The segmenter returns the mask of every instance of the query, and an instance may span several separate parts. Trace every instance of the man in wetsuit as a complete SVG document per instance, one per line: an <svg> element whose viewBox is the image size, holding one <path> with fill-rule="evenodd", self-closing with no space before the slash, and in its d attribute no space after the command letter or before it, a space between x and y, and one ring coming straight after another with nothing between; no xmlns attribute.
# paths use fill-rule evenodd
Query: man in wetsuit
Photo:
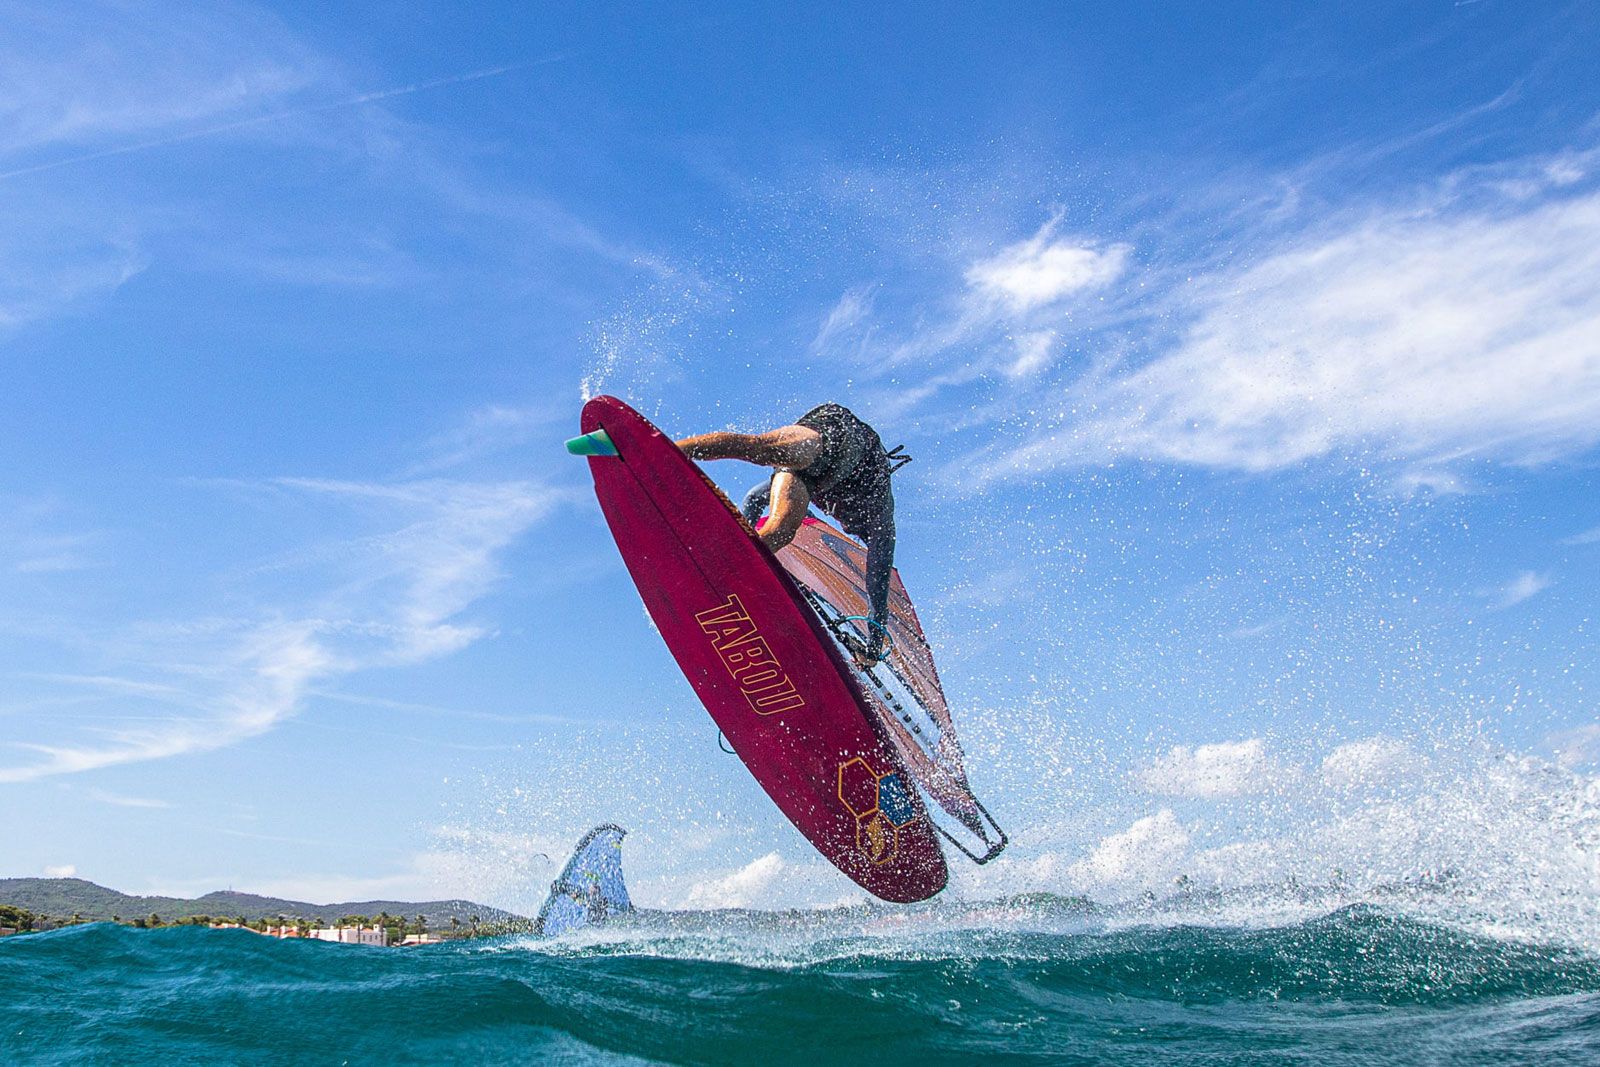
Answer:
<svg viewBox="0 0 1600 1067"><path fill-rule="evenodd" d="M770 517L758 535L775 552L790 544L812 504L836 519L845 531L867 545L867 583L872 615L867 644L851 649L858 665L866 668L882 659L888 612L888 592L895 548L894 500L890 483L890 472L909 457L887 453L876 431L839 403L823 403L789 425L761 434L716 432L685 438L676 444L695 461L731 458L774 468L774 475L748 492L741 510L752 525L770 505Z"/></svg>

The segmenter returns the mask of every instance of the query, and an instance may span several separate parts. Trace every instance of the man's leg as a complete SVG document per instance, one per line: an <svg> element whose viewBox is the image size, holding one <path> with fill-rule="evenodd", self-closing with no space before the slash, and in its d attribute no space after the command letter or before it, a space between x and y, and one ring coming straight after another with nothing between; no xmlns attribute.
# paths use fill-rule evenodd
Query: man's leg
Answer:
<svg viewBox="0 0 1600 1067"><path fill-rule="evenodd" d="M677 442L678 446L690 459L707 460L732 458L776 468L805 469L821 455L823 444L821 434L807 427L792 425L756 435L727 432L716 432L688 437Z"/></svg>
<svg viewBox="0 0 1600 1067"><path fill-rule="evenodd" d="M891 517L879 524L867 537L866 583L871 607L871 618L878 625L869 627L868 652L875 659L881 653L887 628L889 591L896 543L896 529Z"/></svg>
<svg viewBox="0 0 1600 1067"><path fill-rule="evenodd" d="M809 508L810 497L806 486L798 476L789 471L778 471L771 480L771 514L760 535L762 539L772 551L777 552L789 544L803 523Z"/></svg>
<svg viewBox="0 0 1600 1067"><path fill-rule="evenodd" d="M799 478L788 472L779 472L770 479L752 488L746 496L741 507L741 515L753 526L770 505L771 513L760 531L760 537L775 552L788 545L803 522L809 508L809 495Z"/></svg>
<svg viewBox="0 0 1600 1067"><path fill-rule="evenodd" d="M763 481L751 489L744 498L741 508L741 512L746 521L753 526L767 509L771 494L771 478Z"/></svg>

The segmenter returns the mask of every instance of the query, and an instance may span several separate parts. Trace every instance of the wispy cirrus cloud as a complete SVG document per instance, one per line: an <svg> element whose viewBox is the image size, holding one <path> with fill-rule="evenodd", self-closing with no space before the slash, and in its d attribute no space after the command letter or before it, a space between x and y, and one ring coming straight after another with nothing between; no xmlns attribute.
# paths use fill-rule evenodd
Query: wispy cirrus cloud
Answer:
<svg viewBox="0 0 1600 1067"><path fill-rule="evenodd" d="M118 289L148 267L148 256L141 250L134 228L94 216L53 201L43 202L35 198L0 197L0 204L12 205L12 222L0 235L0 330L9 331Z"/></svg>
<svg viewBox="0 0 1600 1067"><path fill-rule="evenodd" d="M10 30L0 45L0 205L12 221L0 237L0 328L11 329L55 314L117 289L150 266L145 237L146 212L130 205L126 190L88 196L58 182L21 180L28 173L139 143L178 135L196 123L213 124L288 97L328 77L331 71L265 10L245 5L118 4L34 5L9 3L1 16Z"/></svg>
<svg viewBox="0 0 1600 1067"><path fill-rule="evenodd" d="M466 614L500 579L498 556L524 532L556 508L563 497L532 483L465 483L431 480L388 483L288 478L253 485L254 492L304 503L314 497L357 512L359 534L275 564L274 578L298 567L309 580L299 600L265 599L255 615L164 626L124 627L105 652L123 666L122 672L49 676L50 683L98 695L103 714L48 725L57 736L46 741L17 736L8 745L33 757L0 767L0 782L19 782L220 748L259 735L298 711L312 687L365 669L411 665L454 653L486 635L490 628Z"/></svg>
<svg viewBox="0 0 1600 1067"><path fill-rule="evenodd" d="M320 112L372 103L431 89L465 83L504 74L529 64L489 68L389 89L363 93L330 101L306 104L298 107L241 118L219 124L170 133L153 139L105 148L0 172L0 180L51 170L61 167L165 147L204 138L233 133L265 124L281 122Z"/></svg>
<svg viewBox="0 0 1600 1067"><path fill-rule="evenodd" d="M1600 543L1600 527L1596 527L1563 539L1562 543L1569 545L1587 545Z"/></svg>
<svg viewBox="0 0 1600 1067"><path fill-rule="evenodd" d="M429 439L422 447L428 457L412 467L408 473L413 476L443 471L470 461L522 445L540 435L548 436L559 419L571 417L566 410L552 402L527 406L489 404L472 411L452 428Z"/></svg>
<svg viewBox="0 0 1600 1067"><path fill-rule="evenodd" d="M1489 601L1491 610L1503 610L1525 602L1547 589L1554 583L1550 575L1525 569L1500 586L1481 590L1479 595Z"/></svg>
<svg viewBox="0 0 1600 1067"><path fill-rule="evenodd" d="M331 70L264 8L245 4L131 4L93 2L70 5L5 4L5 18L14 31L6 36L0 68L0 157L11 171L23 163L23 152L103 143L109 139L146 136L286 97L328 76Z"/></svg>
<svg viewBox="0 0 1600 1067"><path fill-rule="evenodd" d="M1029 477L1054 469L1127 458L1261 473L1357 453L1447 478L1449 464L1468 457L1527 466L1581 453L1600 443L1600 193L1580 190L1578 172L1593 161L1568 153L1558 169L1541 160L1494 172L1455 177L1425 201L1371 212L1285 238L1244 266L1212 272L1166 294L1167 314L1187 323L1177 343L1140 362L1056 384L1058 398L1044 408L1045 431L1021 448L997 451L978 468L980 482ZM1497 188L1510 172L1522 176L1512 197Z"/></svg>
<svg viewBox="0 0 1600 1067"><path fill-rule="evenodd" d="M845 292L825 316L810 347L815 353L827 353L838 345L842 338L855 337L857 342L849 347L854 349L859 347L861 329L872 313L875 289L871 286L858 286Z"/></svg>
<svg viewBox="0 0 1600 1067"><path fill-rule="evenodd" d="M108 791L95 789L89 792L89 796L95 800L109 805L128 808L151 809L168 809L174 806L170 802L156 798L140 797L115 793Z"/></svg>
<svg viewBox="0 0 1600 1067"><path fill-rule="evenodd" d="M845 361L869 378L891 374L907 379L879 398L874 410L901 413L932 405L941 394L987 378L1040 387L1063 354L1063 340L1100 316L1099 302L1131 269L1133 245L1063 232L1065 218L1057 212L1027 238L987 248L969 250L963 257L940 264L961 284L939 300L906 314L914 324L909 330L893 330L894 315L877 308L877 287L860 286L847 291L827 314L811 347L814 353Z"/></svg>
<svg viewBox="0 0 1600 1067"><path fill-rule="evenodd" d="M5 5L8 33L0 46L0 206L14 222L0 240L0 328L22 326L101 299L153 265L159 252L186 244L181 261L188 270L224 270L306 288L369 289L440 282L440 270L414 239L416 199L463 219L471 239L529 250L556 248L631 270L670 272L658 257L606 235L547 196L493 187L461 167L459 154L439 150L440 133L404 120L390 105L399 98L505 77L562 59L554 55L388 84L364 71L355 75L296 33L269 8L243 3L209 4L92 3L75 5ZM281 168L305 177L323 170L361 191L329 210L278 215L262 226L260 210L229 216L228 207L256 195L255 182ZM195 190L225 183L236 192L226 202L195 211ZM148 169L150 181L130 181L121 171ZM354 157L364 165L352 184L349 164Z"/></svg>
<svg viewBox="0 0 1600 1067"><path fill-rule="evenodd" d="M0 498L0 570L22 575L43 575L81 570L98 566L101 562L99 551L105 536L102 530L67 529L68 518L59 502L49 498Z"/></svg>

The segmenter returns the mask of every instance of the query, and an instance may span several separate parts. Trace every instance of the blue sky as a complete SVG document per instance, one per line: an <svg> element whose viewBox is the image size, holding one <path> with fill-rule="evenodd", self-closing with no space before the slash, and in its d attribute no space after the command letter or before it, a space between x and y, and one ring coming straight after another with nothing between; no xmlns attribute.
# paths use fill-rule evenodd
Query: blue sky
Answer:
<svg viewBox="0 0 1600 1067"><path fill-rule="evenodd" d="M311 898L464 895L531 908L566 842L599 820L628 825L636 897L656 905L823 902L849 897L729 757L646 621L589 493L585 468L560 453L587 392L621 394L673 432L782 424L823 398L847 402L917 457L900 482L902 571L932 633L979 787L1017 838L1007 863L957 882L969 894L1036 888L1116 893L1245 863L1254 878L1364 865L1377 879L1425 868L1451 849L1416 835L1441 794L1483 801L1452 842L1560 790L1594 791L1600 395L1600 20L1589 6L1477 0L1396 5L905 5L879 13L658 5L345 5L326 11L241 4L5 5L0 64L0 505L0 875L70 871L130 891L201 892L226 885ZM1557 779L1509 785L1484 768L1509 753ZM1362 853L1377 818L1414 846Z"/></svg>

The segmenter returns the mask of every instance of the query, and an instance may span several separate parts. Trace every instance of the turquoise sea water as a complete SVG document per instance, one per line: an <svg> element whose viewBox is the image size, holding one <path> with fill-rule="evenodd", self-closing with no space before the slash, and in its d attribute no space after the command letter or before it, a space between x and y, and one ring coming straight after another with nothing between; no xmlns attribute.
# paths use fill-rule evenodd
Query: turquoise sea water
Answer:
<svg viewBox="0 0 1600 1067"><path fill-rule="evenodd" d="M1128 918L1112 923L1088 910L966 907L955 912L701 913L647 916L630 926L548 943L517 936L406 950L272 940L245 932L179 928L146 931L101 924L0 940L0 1061L8 1063L566 1063L623 1062L804 1064L1010 1062L1140 1064L1600 1064L1600 958L1583 950L1492 938L1362 905L1275 925L1226 926Z"/></svg>

